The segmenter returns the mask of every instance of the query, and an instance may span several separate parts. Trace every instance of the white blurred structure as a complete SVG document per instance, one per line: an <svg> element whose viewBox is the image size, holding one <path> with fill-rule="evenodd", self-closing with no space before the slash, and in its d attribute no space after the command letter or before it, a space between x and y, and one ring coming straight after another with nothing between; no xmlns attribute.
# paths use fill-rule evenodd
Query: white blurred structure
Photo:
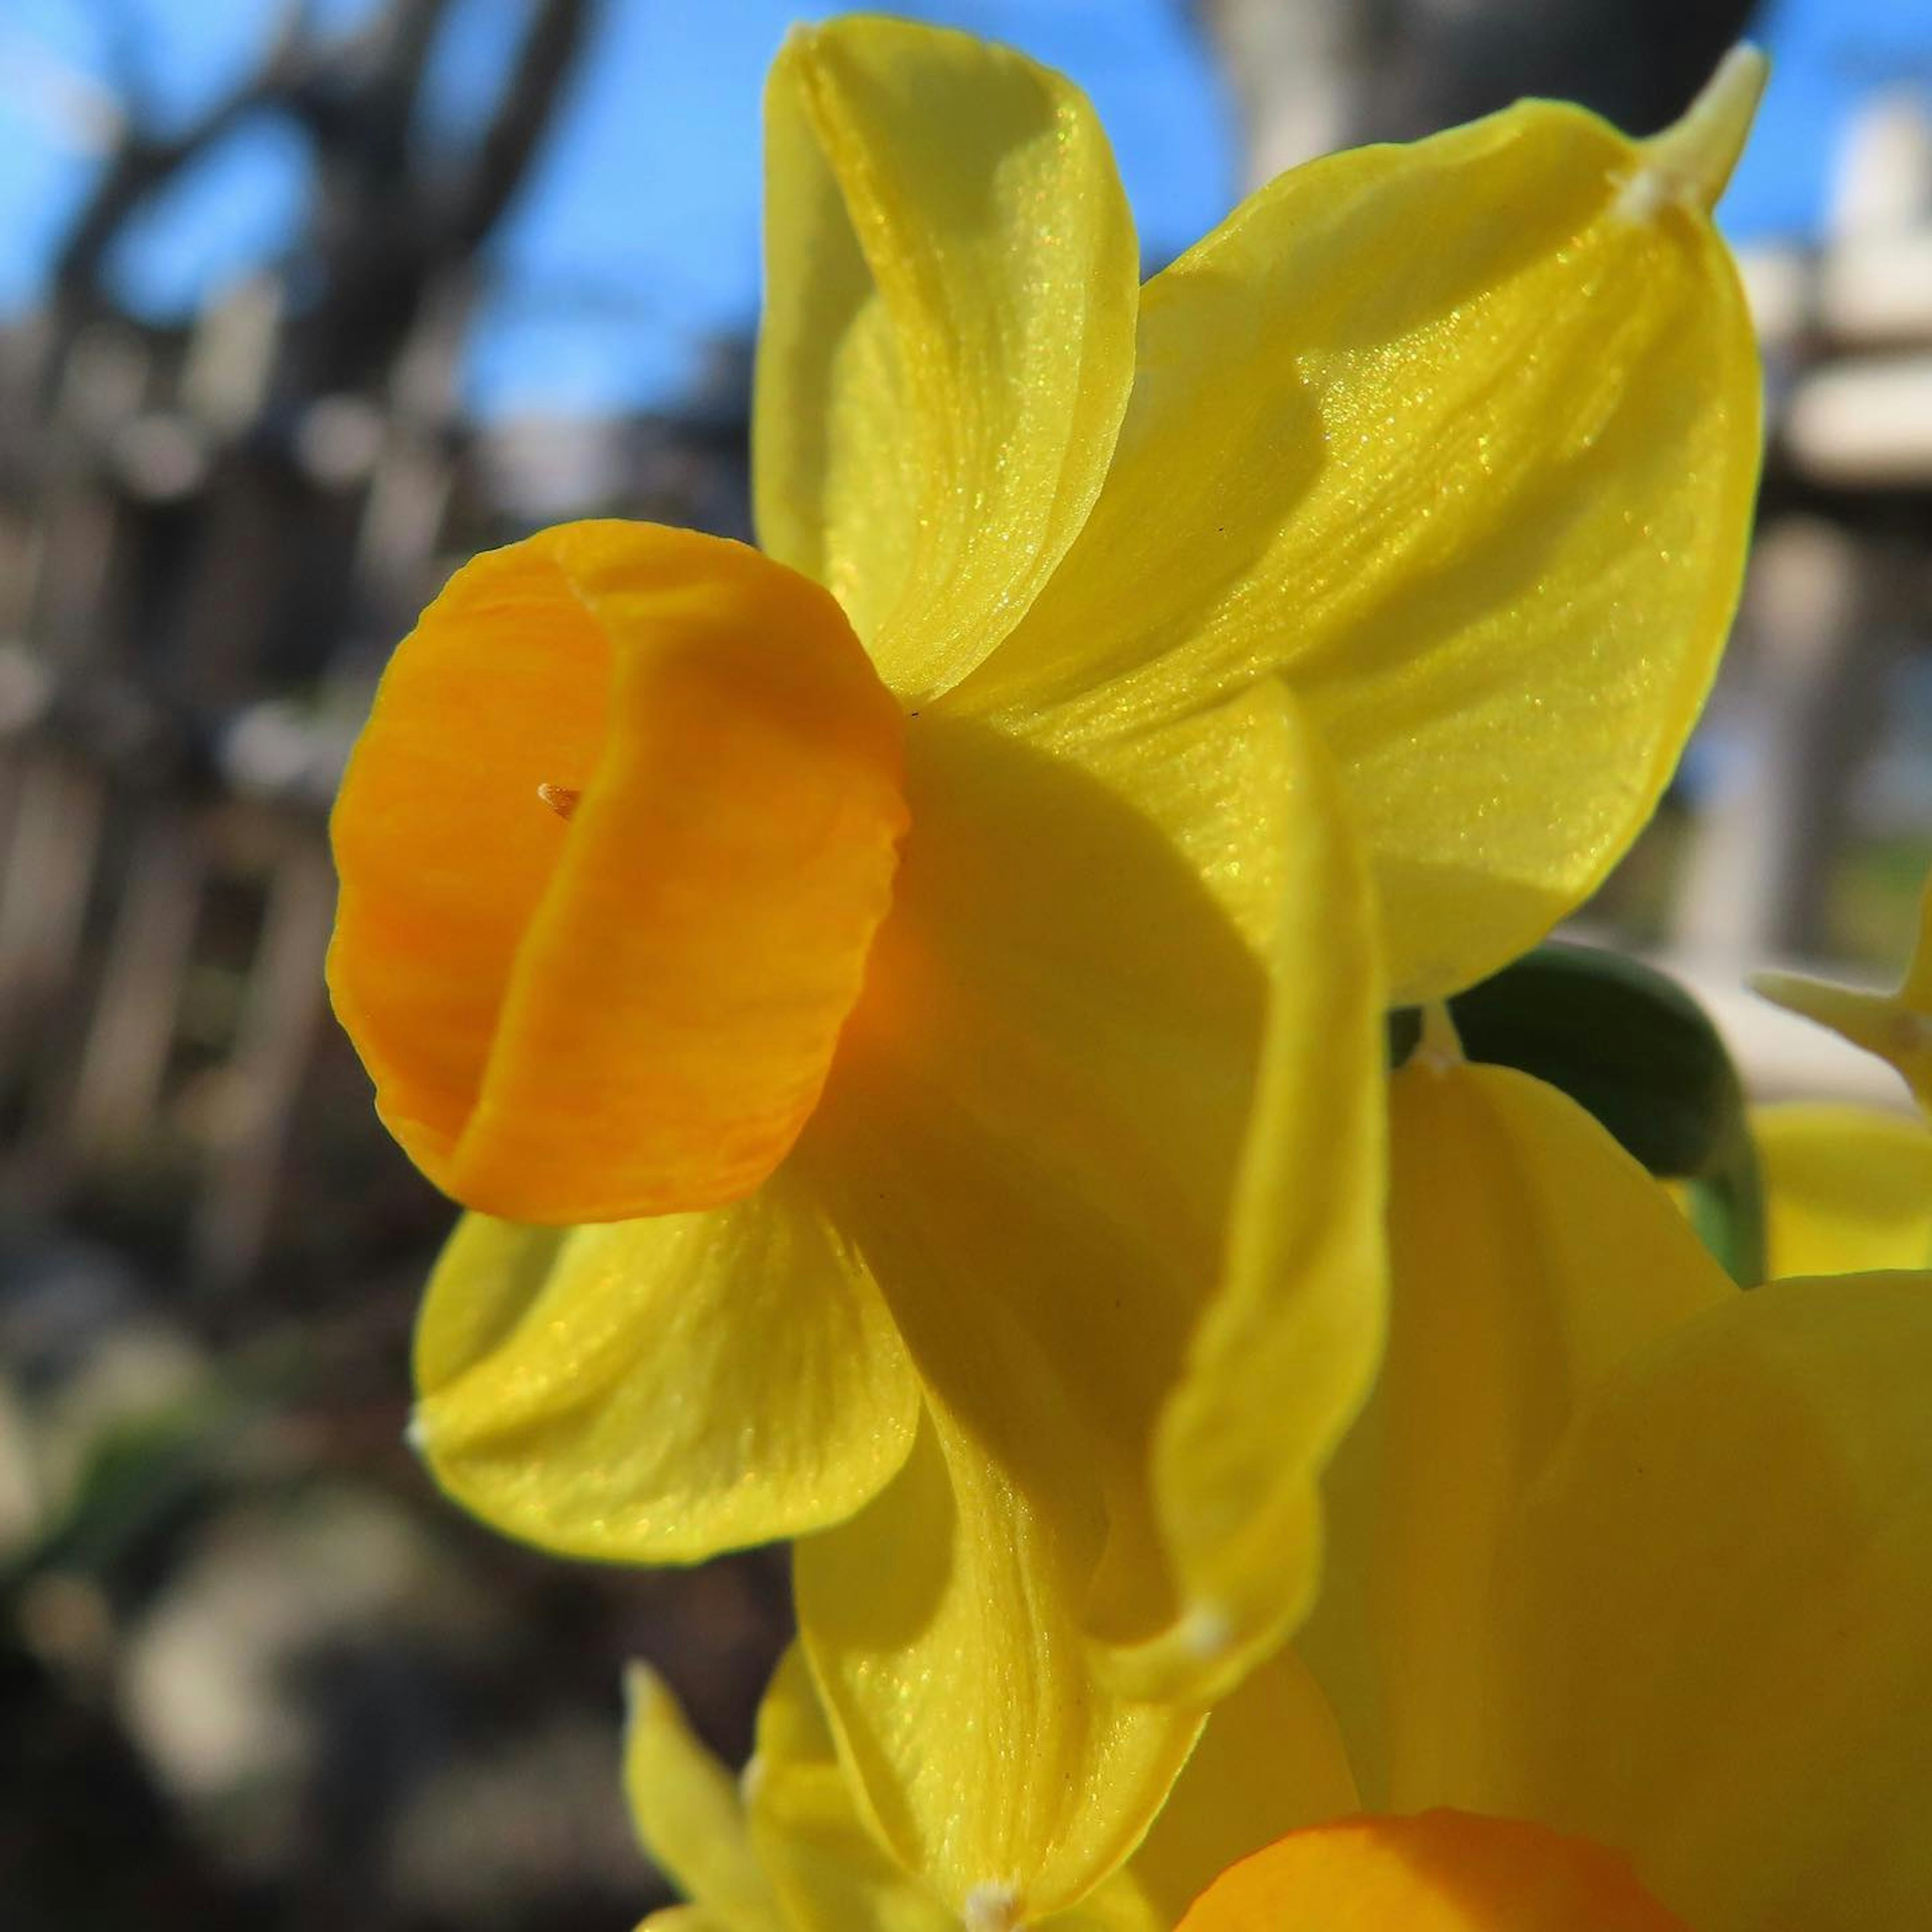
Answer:
<svg viewBox="0 0 1932 1932"><path fill-rule="evenodd" d="M1903 88L1875 93L1846 133L1829 192L1828 225L1816 248L1746 250L1740 260L1766 356L1770 408L1763 516L1736 646L1713 716L1730 758L1720 760L1678 917L1678 942L1694 960L1739 965L1816 947L1831 868L1843 844L1850 800L1896 705L1901 670L1927 638L1928 597L1924 492L1932 484L1932 101ZM1891 814L1922 832L1932 809L1932 773L1892 788Z"/></svg>
<svg viewBox="0 0 1932 1932"><path fill-rule="evenodd" d="M1800 358L1780 424L1786 453L1799 476L1854 490L1932 483L1932 106L1915 89L1876 94L1852 127L1842 150L1824 246L1794 279L1798 298L1772 302L1760 311L1768 351Z"/></svg>

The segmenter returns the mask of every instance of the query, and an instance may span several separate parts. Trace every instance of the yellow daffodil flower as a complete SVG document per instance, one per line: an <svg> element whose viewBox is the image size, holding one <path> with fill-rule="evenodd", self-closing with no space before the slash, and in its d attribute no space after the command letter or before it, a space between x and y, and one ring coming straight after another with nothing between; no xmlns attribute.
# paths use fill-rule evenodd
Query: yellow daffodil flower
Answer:
<svg viewBox="0 0 1932 1932"><path fill-rule="evenodd" d="M1328 1695L1364 1802L1381 1818L1351 1831L1294 1838L1186 1922L1189 1932L1288 1932L1342 1922L1372 1932L1556 1932L1685 1925L1696 1932L1868 1932L1916 1925L1932 1893L1932 1650L1925 1616L1932 1580L1932 1276L1890 1272L1780 1280L1745 1292L1728 1282L1652 1181L1570 1102L1519 1073L1462 1064L1439 1038L1396 1078L1392 1124L1392 1304L1387 1360L1374 1397L1331 1469L1324 1595L1298 1647ZM1304 1887L1307 1913L1257 1919L1244 1900L1282 1897ZM1515 1870L1523 1889L1514 1916L1492 1886ZM1419 1834L1390 1817L1443 1812Z"/></svg>
<svg viewBox="0 0 1932 1932"><path fill-rule="evenodd" d="M767 296L754 405L755 506L764 552L635 524L570 525L459 572L397 654L346 777L333 826L344 889L330 983L395 1134L429 1175L472 1208L433 1278L417 1342L418 1440L440 1482L490 1522L560 1552L661 1562L793 1536L801 1636L840 1750L885 1841L944 1900L1034 1918L1078 1900L1138 1841L1217 1697L1293 1628L1317 1584L1319 1471L1372 1373L1382 1316L1381 1009L1462 986L1509 958L1587 893L1651 810L1711 677L1737 589L1757 458L1757 370L1736 277L1707 216L1742 140L1761 73L1741 56L1679 128L1634 143L1580 110L1534 103L1421 144L1334 157L1274 182L1143 290L1123 193L1088 104L1061 78L960 34L860 19L795 35L768 94Z"/></svg>
<svg viewBox="0 0 1932 1932"><path fill-rule="evenodd" d="M866 1825L803 1660L794 1650L781 1665L760 1708L754 1757L735 1780L693 1736L669 1690L642 1666L630 1673L624 1783L640 1840L654 1862L692 1901L646 1920L649 1932L959 1932L962 1918L889 1858ZM1327 1818L1354 1810L1355 1796L1340 1740L1318 1690L1292 1657L1264 1664L1215 1710L1154 1827L1126 1863L1078 1904L1037 1922L1045 1932L1170 1932L1189 1904L1224 1867L1266 1845L1290 1822ZM964 1923L974 1932L1006 1923L1004 1900L984 1897L969 1903Z"/></svg>

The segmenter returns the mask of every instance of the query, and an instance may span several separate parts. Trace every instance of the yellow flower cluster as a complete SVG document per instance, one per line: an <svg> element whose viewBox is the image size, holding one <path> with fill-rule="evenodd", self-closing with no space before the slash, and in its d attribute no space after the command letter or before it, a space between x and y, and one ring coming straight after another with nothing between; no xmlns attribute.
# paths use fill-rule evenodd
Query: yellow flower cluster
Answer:
<svg viewBox="0 0 1932 1932"><path fill-rule="evenodd" d="M1634 142L1580 110L1535 102L1414 146L1338 154L1280 178L1145 286L1120 181L1089 104L1060 76L962 34L857 18L796 34L768 91L766 291L754 425L758 550L641 524L566 525L466 566L395 655L335 812L342 895L330 985L398 1140L470 1213L432 1278L417 1340L418 1444L448 1492L497 1527L560 1553L656 1564L791 1538L800 1639L772 1684L742 1779L707 1756L649 1674L637 1673L626 1777L644 1838L692 1900L652 1923L692 1932L1171 1932L1354 1926L1430 1932L1905 1928L1932 1898L1932 1294L1910 1273L1736 1288L1647 1174L1575 1104L1526 1074L1466 1060L1439 1003L1519 956L1591 892L1654 807L1708 686L1738 593L1759 458L1759 371L1734 270L1709 221L1762 81L1755 55L1735 55L1676 128ZM1792 1273L1932 1260L1924 1136L1802 1114L1766 1124L1774 1258ZM1420 1046L1390 1076L1384 1013L1430 1006Z"/></svg>

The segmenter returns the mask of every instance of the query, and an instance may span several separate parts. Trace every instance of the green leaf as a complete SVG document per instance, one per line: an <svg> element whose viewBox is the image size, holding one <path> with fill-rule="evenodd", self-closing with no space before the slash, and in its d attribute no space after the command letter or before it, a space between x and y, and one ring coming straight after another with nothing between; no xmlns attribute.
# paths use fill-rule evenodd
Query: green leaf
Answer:
<svg viewBox="0 0 1932 1932"><path fill-rule="evenodd" d="M1689 1183L1694 1226L1734 1277L1747 1286L1762 1279L1764 1265L1762 1190L1746 1120L1742 1084L1719 1034L1696 1000L1668 976L1619 954L1551 942L1450 1000L1449 1011L1469 1058L1514 1067L1544 1080L1578 1102L1654 1174Z"/></svg>

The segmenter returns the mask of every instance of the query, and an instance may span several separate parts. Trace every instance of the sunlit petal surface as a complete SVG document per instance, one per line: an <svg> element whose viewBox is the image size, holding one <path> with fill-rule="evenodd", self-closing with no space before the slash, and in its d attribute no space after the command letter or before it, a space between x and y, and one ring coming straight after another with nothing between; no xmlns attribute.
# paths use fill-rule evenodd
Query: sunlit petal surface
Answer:
<svg viewBox="0 0 1932 1932"><path fill-rule="evenodd" d="M828 585L846 608L890 684L913 701L957 680L1013 626L1080 527L1105 475L1132 379L1138 256L1130 217L1104 134L1084 96L1067 81L1009 50L958 34L876 19L796 32L775 66L766 99L766 296L760 342L754 428L755 514L767 550Z"/></svg>
<svg viewBox="0 0 1932 1932"><path fill-rule="evenodd" d="M1376 868L1396 998L1418 1000L1466 986L1521 951L1588 892L1652 811L1712 676L1738 593L1758 461L1759 376L1750 325L1729 258L1696 200L1660 190L1654 154L1578 110L1535 102L1406 148L1373 148L1328 158L1280 177L1147 287L1134 400L1108 484L1080 541L1019 629L956 696L975 713L1023 718L1041 706L1121 721L1171 716L1279 670L1305 700L1338 758Z"/></svg>
<svg viewBox="0 0 1932 1932"><path fill-rule="evenodd" d="M747 1932L764 1932L775 1904L790 1932L959 1932L962 1919L890 1858L862 1817L856 1789L838 1766L832 1735L802 1656L795 1648L782 1660L760 1708L754 1754L738 1781L696 1742L662 1687L646 1671L633 1672L626 1758L626 1789L640 1834L656 1859L706 1910L742 1920ZM1332 1724L1323 1732L1319 1692L1289 1659L1262 1668L1214 1714L1168 1804L1130 1862L1076 1905L1037 1922L1055 1932L1168 1932L1190 1902L1225 1868L1291 1828L1352 1810L1354 1796ZM1306 1733L1313 1748L1302 1754L1282 1750L1284 1737ZM984 1899L977 1932L997 1922L998 1900Z"/></svg>
<svg viewBox="0 0 1932 1932"><path fill-rule="evenodd" d="M1234 1197L1220 1287L1190 1336L1184 1370L1158 1420L1152 1466L1156 1521L1178 1600L1172 1620L1152 1634L1125 1627L1108 1662L1119 1687L1136 1694L1186 1700L1220 1696L1286 1636L1311 1603L1320 1562L1318 1474L1369 1385L1383 1336L1385 1266L1382 988L1368 884L1330 762L1283 690L1269 681L1216 713L1275 742L1293 814L1273 860L1280 880L1272 930L1257 934L1269 976L1269 1000L1252 1110ZM1142 802L1176 783L1166 760L1168 741L1208 734L1169 730L1132 742L1127 781Z"/></svg>
<svg viewBox="0 0 1932 1932"><path fill-rule="evenodd" d="M920 1399L908 1359L867 1270L819 1210L780 1180L732 1208L566 1231L530 1229L472 1216L459 1226L430 1281L416 1338L417 1441L439 1480L455 1497L502 1528L562 1552L634 1562L684 1561L811 1529L850 1514L888 1480L910 1451Z"/></svg>
<svg viewBox="0 0 1932 1932"><path fill-rule="evenodd" d="M1015 1456L989 1456L964 1419L946 1415L927 1433L897 1481L854 1521L800 1544L794 1558L800 1628L850 1766L887 1841L903 1862L925 1876L957 1915L974 1908L988 1926L1044 1916L1078 1898L1127 1854L1153 1816L1194 1742L1201 1714L1170 1706L1128 1704L1094 1684L1077 1612L1082 1592L1102 1553L1106 1519L1076 1428L1065 1421L1032 1445L1031 1494L1008 1469ZM1053 1412L1050 1384L1036 1366L1032 1388L1010 1394L1010 1427L1025 1417L1039 1430ZM1016 1348L1002 1372L1021 1366Z"/></svg>
<svg viewBox="0 0 1932 1932"><path fill-rule="evenodd" d="M725 1928L728 1932L787 1932L787 1922L758 1862L734 1779L694 1736L673 1696L646 1667L634 1664L626 1675L628 1712L622 1772L625 1792L640 1837L652 1860L695 1904L688 1922L668 1912L650 1922L658 1928Z"/></svg>
<svg viewBox="0 0 1932 1932"><path fill-rule="evenodd" d="M855 1788L838 1764L832 1738L802 1658L795 1647L782 1660L760 1707L754 1756L742 1780L746 1814L760 1863L796 1932L958 1932L958 1918L890 1856L861 1817Z"/></svg>

